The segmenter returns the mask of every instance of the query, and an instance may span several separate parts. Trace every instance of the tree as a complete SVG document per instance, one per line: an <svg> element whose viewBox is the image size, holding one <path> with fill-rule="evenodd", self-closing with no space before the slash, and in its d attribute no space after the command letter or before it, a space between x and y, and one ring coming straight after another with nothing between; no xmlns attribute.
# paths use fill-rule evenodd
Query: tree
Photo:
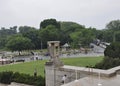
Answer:
<svg viewBox="0 0 120 86"><path fill-rule="evenodd" d="M106 26L106 29L117 31L120 30L120 20L112 20L114 21L110 21Z"/></svg>
<svg viewBox="0 0 120 86"><path fill-rule="evenodd" d="M77 48L80 43L81 45L80 40L80 38L82 34L82 32L78 31L80 32L74 32L70 34L70 38L71 38L73 42L72 43L72 47Z"/></svg>
<svg viewBox="0 0 120 86"><path fill-rule="evenodd" d="M82 32L82 37L80 37L81 44L85 46L89 46L90 43L96 38L94 33L91 28L87 28L89 29L83 29Z"/></svg>
<svg viewBox="0 0 120 86"><path fill-rule="evenodd" d="M76 31L79 31L86 28L82 25L80 25L74 22L60 22L61 26L61 30L67 34L69 34Z"/></svg>
<svg viewBox="0 0 120 86"><path fill-rule="evenodd" d="M116 42L120 42L120 31L117 31L115 34L115 40Z"/></svg>
<svg viewBox="0 0 120 86"><path fill-rule="evenodd" d="M106 25L106 29L110 30L112 33L113 42L116 42L116 38L119 38L116 36L120 36L115 34L117 34L117 31L120 31L120 20L114 20L110 22Z"/></svg>
<svg viewBox="0 0 120 86"><path fill-rule="evenodd" d="M43 43L43 47L46 48L47 46L47 41L58 41L60 37L59 36L59 31L55 26L51 25L47 26L46 28L42 29L40 29L40 36Z"/></svg>
<svg viewBox="0 0 120 86"><path fill-rule="evenodd" d="M107 69L118 66L120 65L120 43L118 42L114 42L116 43L112 43L108 46L107 47L104 52L105 57L104 57L103 61L102 61L94 66L97 68L106 69Z"/></svg>
<svg viewBox="0 0 120 86"><path fill-rule="evenodd" d="M59 29L60 29L60 23L55 20L57 19L47 19L43 20L40 24L40 30L42 28L46 28L47 26L52 25Z"/></svg>
<svg viewBox="0 0 120 86"><path fill-rule="evenodd" d="M61 39L61 42L62 44L68 43L68 42L70 43L73 42L73 38L72 38L72 35L76 34L76 32L78 32L81 31L82 29L85 29L85 27L83 25L80 25L74 22L60 22L60 25L61 25L61 33L62 34L61 37L62 39ZM73 32L74 34L72 34ZM75 33L74 32L75 32Z"/></svg>
<svg viewBox="0 0 120 86"><path fill-rule="evenodd" d="M10 27L10 29L6 29L5 27L2 27L0 31L0 37L4 37L12 35L17 34L17 29L16 31L17 27L18 26L13 26L15 27Z"/></svg>
<svg viewBox="0 0 120 86"><path fill-rule="evenodd" d="M25 37L19 36L13 36L9 38L7 43L6 46L6 47L12 51L17 51L21 52L23 50L28 50L32 48L33 47L35 46L31 43L31 40ZM20 53L19 52L19 54L20 54Z"/></svg>
<svg viewBox="0 0 120 86"><path fill-rule="evenodd" d="M35 47L33 48L37 49L40 49L41 47L40 43L41 43L42 40L41 39L39 32L39 30L33 30L28 32L27 32L23 34L23 36L29 38L34 45Z"/></svg>
<svg viewBox="0 0 120 86"><path fill-rule="evenodd" d="M0 49L6 48L5 47L5 45L7 41L7 38L3 37L0 37Z"/></svg>
<svg viewBox="0 0 120 86"><path fill-rule="evenodd" d="M7 38L12 35L17 34L17 29L16 31L17 27L18 26L12 26L14 27L10 27L10 29L6 29L5 27L2 27L0 31L0 49L6 48L5 47L5 46L7 42Z"/></svg>
<svg viewBox="0 0 120 86"><path fill-rule="evenodd" d="M112 42L113 40L113 31L111 30L106 29L101 31L104 33L102 33L103 37L103 41L108 42Z"/></svg>
<svg viewBox="0 0 120 86"><path fill-rule="evenodd" d="M120 52L119 54L120 50L120 43L118 42L114 42L116 43L112 43L105 49L104 53L105 57L116 58L120 58Z"/></svg>
<svg viewBox="0 0 120 86"><path fill-rule="evenodd" d="M29 32L30 31L37 30L33 27L27 26L20 26L19 29L19 33L23 34Z"/></svg>

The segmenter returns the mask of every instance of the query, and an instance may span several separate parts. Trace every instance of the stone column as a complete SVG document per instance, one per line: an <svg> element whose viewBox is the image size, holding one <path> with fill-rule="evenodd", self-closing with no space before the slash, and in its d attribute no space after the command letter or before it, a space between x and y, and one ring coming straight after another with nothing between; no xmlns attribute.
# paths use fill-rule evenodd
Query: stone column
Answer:
<svg viewBox="0 0 120 86"><path fill-rule="evenodd" d="M51 58L50 58L49 62L46 62L45 67L45 72L46 82L46 86L56 86L56 70L60 68L62 65L63 67L63 63L60 61L59 56L59 49L60 51L59 46L60 42L58 41L48 41L48 48L50 55Z"/></svg>

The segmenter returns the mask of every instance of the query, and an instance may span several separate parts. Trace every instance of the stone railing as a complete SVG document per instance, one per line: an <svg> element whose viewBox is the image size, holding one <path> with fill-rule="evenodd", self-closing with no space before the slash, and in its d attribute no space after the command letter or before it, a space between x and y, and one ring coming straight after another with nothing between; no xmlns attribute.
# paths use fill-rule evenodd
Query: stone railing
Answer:
<svg viewBox="0 0 120 86"><path fill-rule="evenodd" d="M85 80L86 81L88 78L90 80L89 76L90 78L91 76L93 80L93 76L95 81L94 80L94 84L96 80L97 81L99 81L95 78L100 76L102 79L100 80L104 81L104 84L109 83L110 79L112 79L110 80L115 82L120 84L118 81L119 80L116 81L117 78L115 78L117 76L115 75L120 75L120 66L115 67L107 70L96 69L92 68L78 67L74 66L65 66L63 67L64 71L69 71L67 70L71 71L75 71L76 70L78 74L80 71L80 74L84 74L84 77L78 78L79 81L82 81L81 83L86 83L84 82L82 82ZM68 83L67 81L68 85L60 85L63 86L77 86L73 84L77 82L75 82L76 79L72 80L74 81L69 82ZM69 85L69 83L72 84L74 85ZM115 79L116 80L115 81L113 80ZM106 81L107 79L109 81ZM83 79L83 81L81 80ZM104 80L105 78L106 80ZM93 84L92 86L94 86ZM111 86L113 86L112 84ZM117 84L116 86L118 86Z"/></svg>

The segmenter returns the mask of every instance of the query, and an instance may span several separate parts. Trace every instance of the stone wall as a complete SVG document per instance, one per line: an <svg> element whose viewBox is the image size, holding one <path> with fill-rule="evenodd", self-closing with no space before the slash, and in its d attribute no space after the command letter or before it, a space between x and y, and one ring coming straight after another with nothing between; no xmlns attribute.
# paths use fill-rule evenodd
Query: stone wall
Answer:
<svg viewBox="0 0 120 86"><path fill-rule="evenodd" d="M90 68L81 67L71 66L67 66L67 65L59 67L60 68L56 68L52 65L53 66L48 66L48 64L45 68L46 76L46 86L58 86L62 85L61 80L62 82L62 77L65 75L67 75L67 77L65 81L65 83L68 83L75 80L76 78L78 79L89 76L89 75L94 76L98 76L100 74L101 77L105 77L107 78L117 75L115 74L120 74L120 66L107 70L103 70Z"/></svg>

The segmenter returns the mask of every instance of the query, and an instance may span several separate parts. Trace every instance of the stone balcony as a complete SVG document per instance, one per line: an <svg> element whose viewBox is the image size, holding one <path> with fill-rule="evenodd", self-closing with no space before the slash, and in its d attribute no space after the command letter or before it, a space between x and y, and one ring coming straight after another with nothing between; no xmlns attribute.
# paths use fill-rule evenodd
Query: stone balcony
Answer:
<svg viewBox="0 0 120 86"><path fill-rule="evenodd" d="M91 69L87 68L86 69L83 67L68 66L64 66L63 68L71 70L77 70L78 72L82 72L86 74L88 73L88 71L89 69L91 73L85 77L78 79L68 83L66 83L60 86L120 86L120 80L119 82L120 78L120 66L112 68L112 69L105 70L97 69L93 69L93 68L90 70Z"/></svg>

